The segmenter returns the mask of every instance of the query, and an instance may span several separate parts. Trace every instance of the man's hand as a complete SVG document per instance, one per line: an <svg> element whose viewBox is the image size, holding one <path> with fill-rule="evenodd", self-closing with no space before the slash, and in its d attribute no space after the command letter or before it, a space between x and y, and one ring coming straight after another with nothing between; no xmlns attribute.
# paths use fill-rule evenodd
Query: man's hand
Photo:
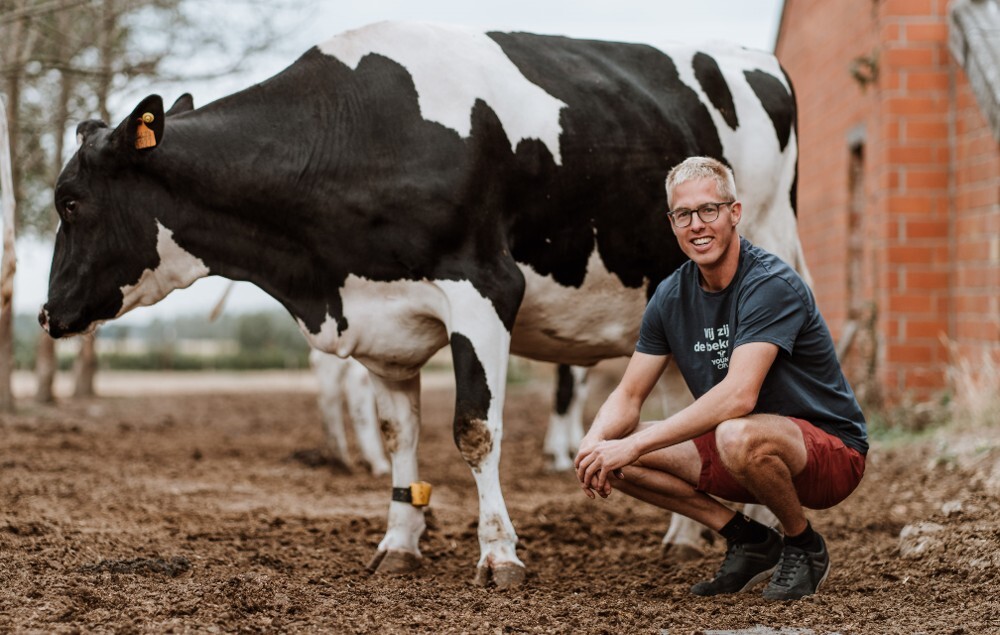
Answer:
<svg viewBox="0 0 1000 635"><path fill-rule="evenodd" d="M574 466L578 468L582 460L592 452L597 445L605 441L603 438L591 438L588 433L581 441L578 453L574 460ZM586 495L592 499L599 495L603 498L607 498L610 494L610 485L604 490L598 491L589 483L581 482L581 487Z"/></svg>
<svg viewBox="0 0 1000 635"><path fill-rule="evenodd" d="M605 498L611 493L611 487L608 478L610 474L620 479L624 477L619 469L638 459L639 453L627 438L635 429L638 424L642 405L670 360L670 356L656 356L635 352L630 360L619 386L611 394L599 410L587 434L582 441L575 462L581 486L588 497L595 498L595 493Z"/></svg>
<svg viewBox="0 0 1000 635"><path fill-rule="evenodd" d="M612 487L608 480L610 475L620 479L624 478L620 468L624 467L634 462L639 458L639 453L629 438L617 440L605 440L590 444L581 444L581 449L575 461L577 475L585 494L591 498L595 498L595 493L604 498L611 494Z"/></svg>

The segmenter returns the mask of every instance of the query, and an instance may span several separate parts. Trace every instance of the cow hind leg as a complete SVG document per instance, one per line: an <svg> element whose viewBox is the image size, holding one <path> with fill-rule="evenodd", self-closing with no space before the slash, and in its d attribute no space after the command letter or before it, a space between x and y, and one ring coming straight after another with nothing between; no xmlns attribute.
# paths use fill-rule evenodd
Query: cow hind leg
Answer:
<svg viewBox="0 0 1000 635"><path fill-rule="evenodd" d="M332 456L333 465L348 471L350 464L343 414L343 400L344 396L343 383L343 361L314 349L310 356L318 382L318 403L326 434L327 446Z"/></svg>
<svg viewBox="0 0 1000 635"><path fill-rule="evenodd" d="M706 545L711 545L714 541L716 534L705 526L680 514L674 513L671 518L671 523L661 543L662 557L675 562L686 562L701 558L704 554ZM762 505L749 504L744 506L743 513L751 518L768 526L774 527L778 524L776 518L768 508Z"/></svg>
<svg viewBox="0 0 1000 635"><path fill-rule="evenodd" d="M371 374L384 443L390 457L392 472L392 485L395 492L408 491L411 483L418 481L417 457L416 453L419 429L420 383L419 374L402 381L391 381ZM403 501L393 500L390 504L387 530L368 568L379 573L404 573L417 569L421 562L419 540L426 527L423 510Z"/></svg>
<svg viewBox="0 0 1000 635"><path fill-rule="evenodd" d="M339 399L331 400L320 396L320 406L327 438L327 446L330 452L334 468L350 471L350 460L342 410L343 405Z"/></svg>
<svg viewBox="0 0 1000 635"><path fill-rule="evenodd" d="M583 427L583 411L587 396L587 378L590 369L560 364L557 369L557 382L554 409L550 417L543 448L546 459L546 470L553 472L571 471L574 467L574 459L584 434Z"/></svg>
<svg viewBox="0 0 1000 635"><path fill-rule="evenodd" d="M670 525L662 541L661 546L663 557L674 562L685 562L701 558L704 554L704 547L714 541L714 533L702 524L683 515L674 513L671 518Z"/></svg>
<svg viewBox="0 0 1000 635"><path fill-rule="evenodd" d="M389 462L385 455L379 429L374 391L368 370L358 362L352 360L352 366L349 372L349 387L346 391L348 411L362 457L373 476L381 476L389 473L391 469Z"/></svg>
<svg viewBox="0 0 1000 635"><path fill-rule="evenodd" d="M462 307L462 311L453 311L449 329L456 381L456 404L454 424L454 439L463 458L471 468L479 495L480 516L478 530L481 554L477 567L476 582L485 586L491 581L499 588L511 588L522 584L525 574L524 566L516 554L517 537L507 511L500 486L499 473L500 451L502 436L502 415L510 340L509 330L490 301L481 295L471 284L454 283L445 289L451 307Z"/></svg>
<svg viewBox="0 0 1000 635"><path fill-rule="evenodd" d="M685 562L702 558L707 547L714 541L714 533L704 525L682 515L674 513L671 518L670 524L661 542L661 553L664 558L676 562ZM664 374L658 386L661 397L662 416L666 418L692 403L693 398L676 366L672 364Z"/></svg>

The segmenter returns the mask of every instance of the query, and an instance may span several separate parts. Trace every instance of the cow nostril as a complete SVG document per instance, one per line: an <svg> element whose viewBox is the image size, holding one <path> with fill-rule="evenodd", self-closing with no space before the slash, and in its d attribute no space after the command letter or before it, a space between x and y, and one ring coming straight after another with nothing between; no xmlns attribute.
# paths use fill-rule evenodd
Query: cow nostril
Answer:
<svg viewBox="0 0 1000 635"><path fill-rule="evenodd" d="M39 311L38 317L38 321L42 329L48 331L49 329L48 315L46 310L44 308Z"/></svg>

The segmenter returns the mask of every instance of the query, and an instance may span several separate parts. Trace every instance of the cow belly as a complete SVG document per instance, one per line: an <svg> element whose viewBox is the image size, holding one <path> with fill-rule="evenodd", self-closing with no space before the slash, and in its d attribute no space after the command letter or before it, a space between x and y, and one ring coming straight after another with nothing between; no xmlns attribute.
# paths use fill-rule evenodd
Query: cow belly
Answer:
<svg viewBox="0 0 1000 635"><path fill-rule="evenodd" d="M526 265L520 265L526 284L525 296L519 311L512 336L511 352L517 355L537 360L578 365L591 365L603 359L630 355L634 349L646 300L644 288L625 288L617 276L608 272L595 248L590 257L584 282L579 288L562 286L546 276L542 276Z"/></svg>

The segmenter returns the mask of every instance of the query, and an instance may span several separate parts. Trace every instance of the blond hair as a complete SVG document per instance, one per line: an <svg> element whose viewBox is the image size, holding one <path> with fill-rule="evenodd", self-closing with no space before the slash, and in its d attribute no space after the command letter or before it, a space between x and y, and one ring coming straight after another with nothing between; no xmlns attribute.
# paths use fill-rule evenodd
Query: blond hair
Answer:
<svg viewBox="0 0 1000 635"><path fill-rule="evenodd" d="M706 178L714 180L719 196L725 200L736 200L735 180L732 170L720 161L710 157L698 157L688 158L670 170L666 179L666 191L669 207L672 192L677 186L689 181Z"/></svg>

